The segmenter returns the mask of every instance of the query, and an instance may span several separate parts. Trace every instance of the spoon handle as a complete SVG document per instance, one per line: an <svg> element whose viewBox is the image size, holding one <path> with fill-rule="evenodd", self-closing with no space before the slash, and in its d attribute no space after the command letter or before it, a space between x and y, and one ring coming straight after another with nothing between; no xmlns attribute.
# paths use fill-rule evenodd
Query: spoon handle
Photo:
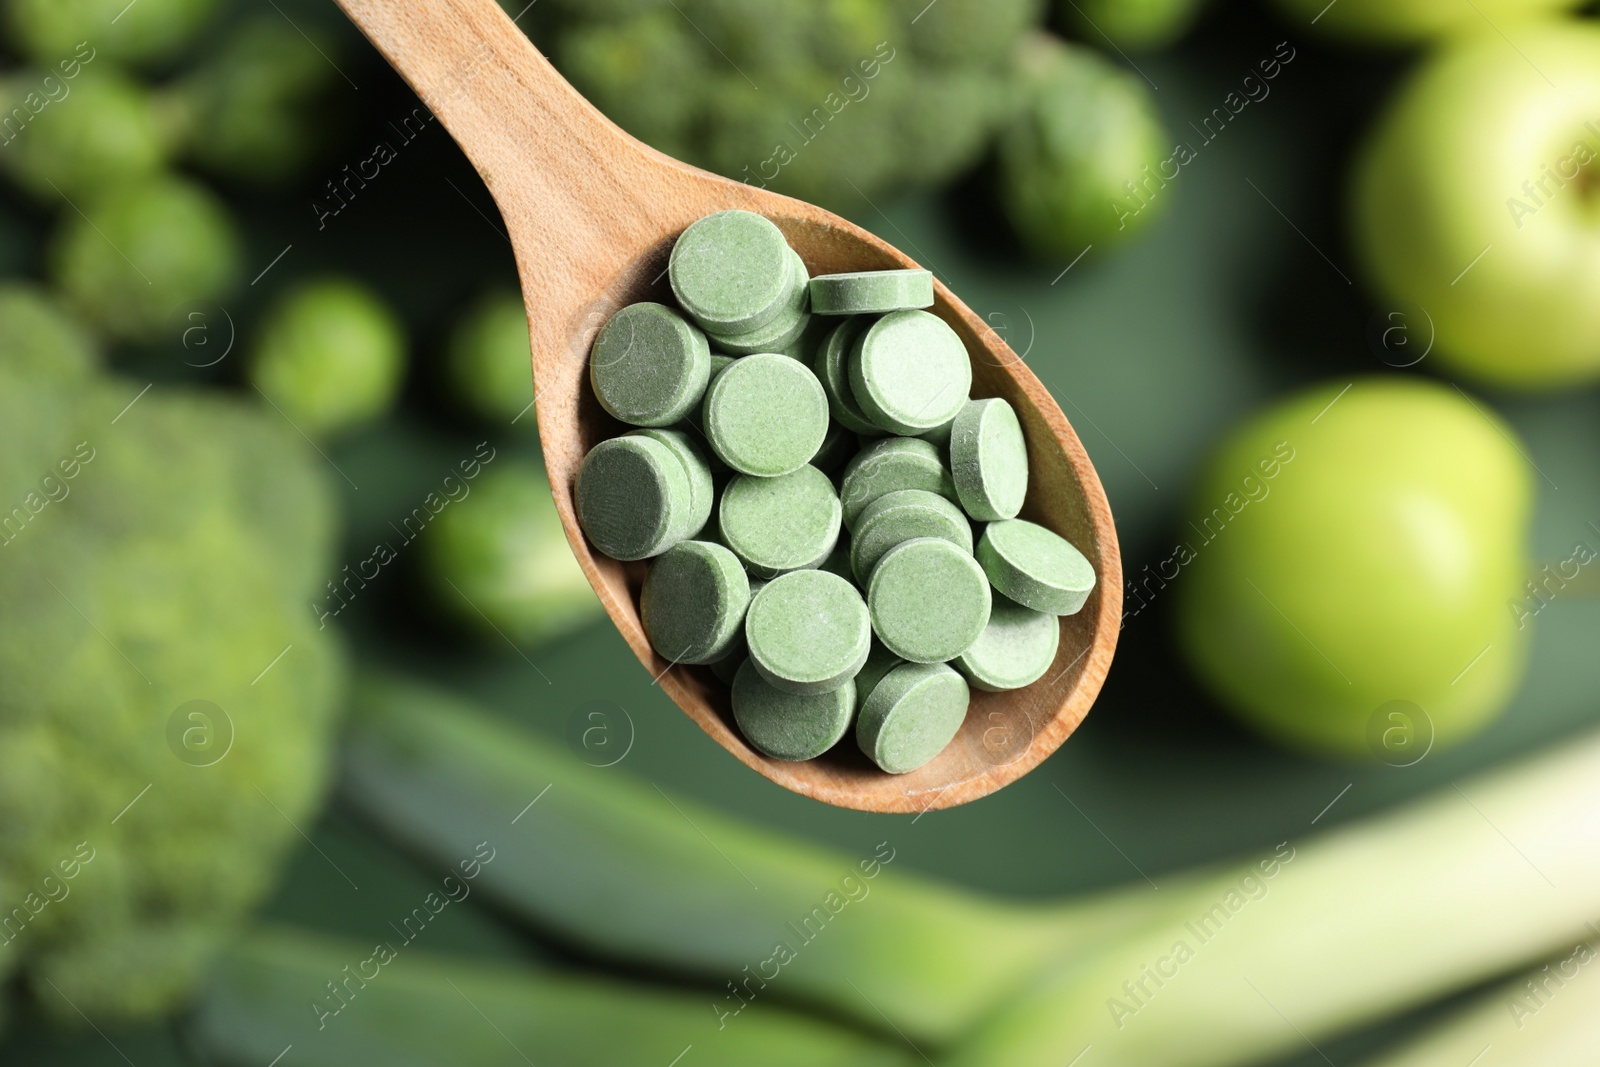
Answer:
<svg viewBox="0 0 1600 1067"><path fill-rule="evenodd" d="M500 210L520 264L536 263L550 274L582 260L614 233L632 230L648 217L647 189L661 182L667 161L616 127L563 79L494 0L337 0L339 6L400 74L453 137L487 185Z"/></svg>

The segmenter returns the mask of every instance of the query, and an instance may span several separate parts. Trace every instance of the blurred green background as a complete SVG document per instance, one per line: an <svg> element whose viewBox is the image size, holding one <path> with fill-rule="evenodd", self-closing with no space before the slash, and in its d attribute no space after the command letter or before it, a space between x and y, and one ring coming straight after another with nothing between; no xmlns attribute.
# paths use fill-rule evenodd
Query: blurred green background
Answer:
<svg viewBox="0 0 1600 1067"><path fill-rule="evenodd" d="M1046 256L1025 253L986 193L981 169L939 188L840 197L831 207L914 256L999 330L1056 396L1087 447L1110 496L1129 575L1167 556L1205 453L1245 414L1298 385L1388 370L1370 338L1380 307L1366 290L1341 222L1351 148L1410 62L1408 56L1334 49L1251 3L1217 2L1175 46L1110 58L1137 70L1168 129L1180 132L1207 112L1284 39L1298 50L1263 101L1253 104L1170 185L1165 211L1135 243ZM1035 772L983 801L913 819L831 809L786 792L731 761L666 700L604 620L547 642L524 644L466 633L431 591L419 552L386 569L337 621L358 660L421 673L564 745L587 704L605 700L624 710L634 742L614 773L633 775L776 829L863 854L889 836L907 868L999 896L1040 899L1147 880L1208 860L1259 850L1362 816L1575 733L1595 721L1600 611L1578 597L1558 599L1539 616L1529 676L1507 714L1475 740L1406 768L1337 765L1290 754L1245 734L1194 682L1173 647L1170 596L1127 621L1105 690L1081 729ZM198 370L173 332L117 348L111 366L134 380L238 387L247 335L266 306L296 281L335 272L362 280L400 314L413 351L399 403L391 412L323 447L346 512L338 563L356 561L485 438L509 455L538 458L529 418L515 425L478 423L446 395L442 355L462 311L486 291L515 284L513 259L490 197L442 128L433 123L321 229L313 205L343 166L362 160L416 100L329 3L238 4L226 17L265 13L317 35L336 73L313 120L322 146L290 183L269 188L218 183L244 233L243 282L216 300L240 335L232 355ZM406 911L434 880L335 800L302 841L263 911L267 917L362 940L385 936L385 916ZM1600 514L1600 395L1590 388L1549 395L1485 394L1520 433L1539 472L1534 558L1560 559ZM22 1016L0 1043L0 1063L187 1065L179 1017L143 1026L59 1032ZM516 930L490 909L455 908L442 918L428 948L488 957L560 957L583 969L589 961ZM36 276L56 211L8 190L0 199L0 271ZM1412 1021L1321 1046L1342 1064ZM1311 1049L1283 1065L1323 1062Z"/></svg>

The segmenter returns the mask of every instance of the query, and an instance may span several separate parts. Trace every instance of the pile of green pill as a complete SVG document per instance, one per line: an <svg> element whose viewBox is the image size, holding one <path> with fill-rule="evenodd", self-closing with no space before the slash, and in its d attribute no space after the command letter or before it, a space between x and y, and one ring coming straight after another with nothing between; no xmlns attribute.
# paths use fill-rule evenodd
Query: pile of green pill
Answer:
<svg viewBox="0 0 1600 1067"><path fill-rule="evenodd" d="M1095 571L1073 544L1018 516L1028 489L1027 443L1015 410L1003 399L970 399L971 363L958 335L928 308L934 303L933 278L926 270L893 270L811 277L776 225L754 212L723 211L694 222L676 241L667 270L677 307L644 301L621 309L601 328L592 346L589 381L602 408L632 429L598 444L586 455L575 484L578 522L597 551L620 560L651 560L639 602L643 626L655 650L672 663L706 665L730 687L734 718L749 743L774 759L807 760L827 752L852 729L861 751L886 773L908 773L933 759L959 732L973 688L999 692L1038 681L1057 656L1061 616L1078 612L1095 585Z"/></svg>

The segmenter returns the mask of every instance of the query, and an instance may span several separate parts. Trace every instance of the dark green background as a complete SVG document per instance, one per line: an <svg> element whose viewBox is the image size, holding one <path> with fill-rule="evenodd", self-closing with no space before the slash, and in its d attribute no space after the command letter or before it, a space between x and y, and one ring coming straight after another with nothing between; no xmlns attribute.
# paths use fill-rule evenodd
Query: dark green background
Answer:
<svg viewBox="0 0 1600 1067"><path fill-rule="evenodd" d="M979 176L939 195L841 206L850 217L913 254L1005 335L1061 402L1097 465L1115 511L1129 574L1167 555L1189 481L1208 447L1241 415L1301 383L1387 371L1366 338L1378 307L1365 292L1340 229L1343 177L1352 145L1405 66L1404 60L1364 61L1316 46L1250 6L1217 11L1176 51L1137 58L1174 133L1197 145L1189 129L1285 38L1298 52L1261 102L1252 104L1162 193L1167 211L1143 240L1124 250L1091 249L1073 268L1023 257L985 207ZM1340 824L1556 739L1590 723L1600 670L1600 608L1572 596L1541 613L1529 680L1507 716L1478 740L1407 769L1337 767L1282 754L1238 732L1195 687L1170 645L1166 598L1129 621L1103 695L1080 731L1032 774L988 799L916 820L832 809L783 791L731 760L674 708L605 624L528 653L466 639L421 590L415 558L401 558L358 601L348 630L361 655L449 682L559 743L580 704L607 699L627 710L637 738L615 773L639 775L782 832L836 844L855 855L890 836L905 867L993 894L1041 898L1132 881L1314 832L1310 822L1349 784L1316 829ZM464 303L490 283L513 284L512 260L488 196L441 128L430 128L319 233L311 206L320 182L370 154L376 131L414 106L409 93L359 39L344 33L343 68L360 89L340 85L334 97L348 119L302 195L235 199L250 228L252 275L288 243L294 246L263 283L227 305L243 321L276 284L322 269L350 271L377 284L411 320L417 356L403 415L335 451L352 516L344 561L362 559L388 521L402 516L486 435L511 452L535 453L528 435L477 427L441 400L436 364L445 332ZM358 893L316 851L301 849L267 910L272 917L363 938L412 904L429 880L334 805L312 837L361 888ZM1600 515L1600 406L1593 389L1552 398L1488 397L1518 428L1543 475L1532 560L1564 558ZM22 1026L0 1049L3 1064L189 1064L168 1025L116 1033L49 1036ZM547 951L471 909L449 909L430 948L495 956ZM43 221L10 207L4 265L32 270ZM191 376L173 350L127 357L152 375ZM1373 1038L1322 1046L1337 1063L1351 1062ZM301 3L287 9L344 32L325 6ZM234 359L212 373L228 380Z"/></svg>

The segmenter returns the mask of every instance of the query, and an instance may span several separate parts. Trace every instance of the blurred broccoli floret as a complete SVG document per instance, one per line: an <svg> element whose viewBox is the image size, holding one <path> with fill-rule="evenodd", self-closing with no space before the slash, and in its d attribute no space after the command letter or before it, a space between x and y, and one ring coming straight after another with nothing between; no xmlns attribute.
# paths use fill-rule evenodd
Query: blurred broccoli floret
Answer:
<svg viewBox="0 0 1600 1067"><path fill-rule="evenodd" d="M202 64L180 82L171 98L184 119L188 155L210 171L238 180L269 184L297 174L319 147L319 134L326 132L328 114L320 105L337 72L323 56L334 51L334 44L320 37L315 45L280 17L264 16L241 22Z"/></svg>
<svg viewBox="0 0 1600 1067"><path fill-rule="evenodd" d="M267 311L249 366L250 381L299 428L312 436L336 434L376 418L390 408L400 387L406 364L406 338L402 327L386 304L368 288L349 279L331 278L299 284Z"/></svg>
<svg viewBox="0 0 1600 1067"><path fill-rule="evenodd" d="M553 59L578 88L624 128L663 151L731 177L825 204L855 208L884 190L940 184L976 161L1003 112L1004 89L1016 40L1040 19L1040 0L795 0L609 0L595 4L559 0L540 13L540 38L548 42Z"/></svg>
<svg viewBox="0 0 1600 1067"><path fill-rule="evenodd" d="M5 25L14 44L37 63L52 64L72 54L79 44L88 41L96 58L133 65L158 64L176 56L195 39L217 9L217 0L94 0L3 0Z"/></svg>
<svg viewBox="0 0 1600 1067"><path fill-rule="evenodd" d="M425 545L427 567L441 603L463 622L495 641L497 632L515 641L530 644L565 633L599 616L600 604L569 547L546 477L536 465L504 459L483 470L466 495L440 513Z"/></svg>
<svg viewBox="0 0 1600 1067"><path fill-rule="evenodd" d="M1043 34L1027 42L1019 57L1025 99L999 136L996 172L1001 206L1023 243L1042 256L1077 255L1087 244L1117 244L1142 230L1163 211L1172 194L1163 190L1182 161L1169 160L1166 134L1147 89L1139 79L1086 48L1064 44Z"/></svg>
<svg viewBox="0 0 1600 1067"><path fill-rule="evenodd" d="M484 420L508 428L514 419L518 428L534 430L537 418L529 406L535 396L531 375L531 354L526 312L520 294L509 290L486 295L457 325L448 343L446 374L454 394L465 407Z"/></svg>
<svg viewBox="0 0 1600 1067"><path fill-rule="evenodd" d="M52 276L77 312L110 335L119 339L148 340L157 335L172 312L185 302L211 300L223 295L234 282L239 270L239 237L223 203L199 184L172 177L158 177L111 190L82 204L82 212L65 212L50 250Z"/></svg>
<svg viewBox="0 0 1600 1067"><path fill-rule="evenodd" d="M1113 47L1144 51L1163 48L1177 41L1191 28L1204 6L1204 0L1056 0L1056 22L1075 37L1091 45L1109 42Z"/></svg>
<svg viewBox="0 0 1600 1067"><path fill-rule="evenodd" d="M75 79L64 80L28 67L8 77L0 94L0 109L13 117L26 107L27 96L38 93L41 86L52 87L57 94L26 126L21 124L0 153L0 160L15 180L33 195L53 201L92 195L108 187L144 180L159 170L167 161L169 136L151 94L143 86L109 66L84 68Z"/></svg>
<svg viewBox="0 0 1600 1067"><path fill-rule="evenodd" d="M308 606L321 577L331 571L332 497L320 466L293 432L258 407L158 386L142 397L138 385L97 374L87 343L36 294L14 287L0 291L0 397L8 415L41 404L53 417L4 422L0 490L0 684L0 964L47 1012L69 1022L118 1020L169 1012L188 992L213 950L270 888L275 869L325 791L333 720L344 676L340 651Z"/></svg>

